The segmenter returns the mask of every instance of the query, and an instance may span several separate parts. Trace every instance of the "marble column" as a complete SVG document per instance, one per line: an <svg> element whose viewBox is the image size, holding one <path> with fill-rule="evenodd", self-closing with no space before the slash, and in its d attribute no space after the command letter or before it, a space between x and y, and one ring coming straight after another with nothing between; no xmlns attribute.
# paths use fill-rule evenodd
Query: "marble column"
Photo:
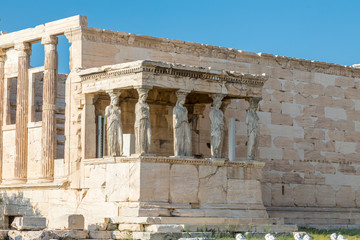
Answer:
<svg viewBox="0 0 360 240"><path fill-rule="evenodd" d="M149 87L141 87L137 89L139 97L138 101L135 106L135 124L134 128L135 132L136 149L135 150L136 154L143 155L149 154L151 145L151 134L150 115L150 111L149 106L146 101L148 95Z"/></svg>
<svg viewBox="0 0 360 240"><path fill-rule="evenodd" d="M225 128L224 117L223 111L220 109L222 104L222 100L224 96L223 94L211 94L210 96L212 97L213 101L213 106L210 111L209 116L210 116L211 128L211 158L214 159L218 159L222 158L222 150L224 138L224 132Z"/></svg>
<svg viewBox="0 0 360 240"><path fill-rule="evenodd" d="M87 94L84 96L83 105L84 103L83 108L81 114L81 140L82 158L84 159L95 158L96 156L96 122L95 108L94 101L95 95L91 94Z"/></svg>
<svg viewBox="0 0 360 240"><path fill-rule="evenodd" d="M121 109L118 103L119 97L121 92L119 91L110 90L106 92L110 95L110 102L109 106L107 106L105 110L106 124L107 149L107 155L112 157L123 156L123 136L121 116Z"/></svg>
<svg viewBox="0 0 360 240"><path fill-rule="evenodd" d="M173 121L174 143L174 153L175 157L188 157L192 155L192 138L190 130L190 127L188 119L188 109L184 106L187 94L190 92L179 90L176 92L177 100L176 104L173 110Z"/></svg>
<svg viewBox="0 0 360 240"><path fill-rule="evenodd" d="M247 110L246 125L247 123L247 133L248 137L247 146L247 159L250 160L256 160L256 153L258 146L259 132L260 134L259 126L258 121L259 123L259 118L256 112L258 107L259 101L262 99L258 98L248 98L247 101L249 102L250 106L249 110Z"/></svg>
<svg viewBox="0 0 360 240"><path fill-rule="evenodd" d="M28 133L27 127L28 121L28 70L30 65L31 45L30 43L23 42L15 44L15 49L18 53L18 67L17 90L17 98L16 121L16 140L15 169L14 180L19 181L26 181L27 175L27 155Z"/></svg>
<svg viewBox="0 0 360 240"><path fill-rule="evenodd" d="M44 64L43 92L42 122L42 145L41 152L42 172L42 176L41 178L45 179L52 180L54 176L54 160L56 156L56 149L57 145L56 138L56 109L57 87L58 56L56 46L58 41L57 37L53 36L47 36L43 38L41 42L44 46L45 59Z"/></svg>
<svg viewBox="0 0 360 240"><path fill-rule="evenodd" d="M0 99L3 100L4 98L4 73L5 57L6 53L4 49L0 49ZM2 131L3 119L3 108L4 104L1 103L0 106L0 183L2 180L2 162L3 150L2 145L3 147L2 141L3 135Z"/></svg>

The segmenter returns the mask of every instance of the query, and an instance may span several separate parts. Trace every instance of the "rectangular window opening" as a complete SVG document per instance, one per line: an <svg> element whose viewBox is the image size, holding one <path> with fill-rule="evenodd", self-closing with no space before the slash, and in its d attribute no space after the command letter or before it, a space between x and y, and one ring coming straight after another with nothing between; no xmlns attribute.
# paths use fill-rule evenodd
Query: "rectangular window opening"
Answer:
<svg viewBox="0 0 360 240"><path fill-rule="evenodd" d="M16 124L16 119L17 101L17 77L13 77L15 78L10 78L8 81L8 103L7 101L8 109L8 113L7 111L8 117L8 121L6 121L10 124Z"/></svg>
<svg viewBox="0 0 360 240"><path fill-rule="evenodd" d="M104 115L99 115L98 114L96 123L97 129L97 158L102 158L105 154L105 119Z"/></svg>

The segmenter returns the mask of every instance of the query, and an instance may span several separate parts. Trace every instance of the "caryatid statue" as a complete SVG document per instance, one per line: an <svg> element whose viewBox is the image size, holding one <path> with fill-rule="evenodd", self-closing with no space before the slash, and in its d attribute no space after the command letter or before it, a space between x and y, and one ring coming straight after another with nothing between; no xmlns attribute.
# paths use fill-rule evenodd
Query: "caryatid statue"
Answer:
<svg viewBox="0 0 360 240"><path fill-rule="evenodd" d="M148 94L149 88L137 88L137 90L139 97L138 101L135 106L135 124L134 129L135 127L136 154L148 154L150 150L151 140L151 136L150 115L149 106L146 102L146 101Z"/></svg>
<svg viewBox="0 0 360 240"><path fill-rule="evenodd" d="M247 129L248 138L247 147L247 159L254 160L256 159L256 153L258 144L259 130L259 126L258 124L259 118L256 112L257 110L258 104L261 99L259 98L249 98L247 101L249 102L250 106L249 110L247 110L247 115L246 119Z"/></svg>
<svg viewBox="0 0 360 240"><path fill-rule="evenodd" d="M187 93L189 92L181 91L180 90L176 92L177 100L175 107L173 109L173 120L174 142L174 153L175 157L191 156L192 152L191 134L188 119L188 110L184 105Z"/></svg>
<svg viewBox="0 0 360 240"><path fill-rule="evenodd" d="M224 115L221 109L220 108L222 104L222 100L224 96L223 94L212 94L211 96L213 99L213 106L210 111L209 116L210 114L211 128L211 158L214 159L221 158L222 156L222 150L224 135Z"/></svg>
<svg viewBox="0 0 360 240"><path fill-rule="evenodd" d="M117 156L121 156L123 153L123 140L122 129L121 114L121 110L119 106L117 105L120 93L121 92L116 92L112 90L107 92L110 96L111 102L110 100L110 105L106 107L105 112L106 119L107 141L107 145L108 155L113 157Z"/></svg>

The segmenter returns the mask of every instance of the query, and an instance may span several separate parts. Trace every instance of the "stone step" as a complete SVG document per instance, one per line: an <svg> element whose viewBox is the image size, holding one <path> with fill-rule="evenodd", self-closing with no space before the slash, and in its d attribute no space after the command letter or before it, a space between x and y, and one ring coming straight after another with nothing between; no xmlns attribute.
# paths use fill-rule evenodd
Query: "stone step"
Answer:
<svg viewBox="0 0 360 240"><path fill-rule="evenodd" d="M171 239L190 238L209 238L213 235L212 234L211 232L206 232L182 233L164 233L158 232L154 233L150 232L133 232L132 236L134 240L149 240L158 239L156 240L165 239Z"/></svg>
<svg viewBox="0 0 360 240"><path fill-rule="evenodd" d="M284 218L285 223L294 224L298 224L303 225L307 223L308 222L312 224L326 224L324 225L333 224L342 224L346 225L355 224L355 219L341 218L327 218L329 219L321 218Z"/></svg>
<svg viewBox="0 0 360 240"><path fill-rule="evenodd" d="M110 222L117 224L206 224L210 225L210 224L214 225L239 224L280 224L280 225L284 223L282 218L234 218L212 217L113 217Z"/></svg>
<svg viewBox="0 0 360 240"><path fill-rule="evenodd" d="M230 217L230 218L234 217L235 218L241 216L241 218L265 218L269 217L265 209L258 210L254 210L230 209L176 209L170 213L172 216L181 217Z"/></svg>
<svg viewBox="0 0 360 240"><path fill-rule="evenodd" d="M340 224L308 224L305 226L318 229L332 230L345 229L360 229L360 224L352 224L348 225Z"/></svg>
<svg viewBox="0 0 360 240"><path fill-rule="evenodd" d="M217 225L205 224L183 224L184 230L185 231L219 231L240 232L292 232L297 230L297 226L295 225L283 225L261 224L257 223L239 224L234 224L228 223L230 224L223 225L215 224Z"/></svg>

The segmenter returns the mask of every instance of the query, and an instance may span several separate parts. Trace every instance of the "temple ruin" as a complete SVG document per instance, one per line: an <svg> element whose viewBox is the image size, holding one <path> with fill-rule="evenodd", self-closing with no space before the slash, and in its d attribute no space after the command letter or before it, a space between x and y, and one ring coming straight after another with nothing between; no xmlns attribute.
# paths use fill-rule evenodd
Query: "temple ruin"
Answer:
<svg viewBox="0 0 360 240"><path fill-rule="evenodd" d="M28 29L0 35L0 160L0 191L3 200L0 204L3 210L0 221L2 229L7 229L16 216L46 216L47 229L69 229L68 216L83 215L85 230L103 229L107 223L115 224L120 231L126 232L136 239L142 233L195 231L202 227L218 229L230 226L236 231L264 231L287 232L296 230L298 225L325 228L339 227L350 228L360 227L360 166L360 68L245 51L187 42L118 32L87 27L87 17L75 16ZM65 35L70 44L70 74L58 74L57 42L60 35ZM30 67L31 46L39 41L44 46L44 66Z"/></svg>

